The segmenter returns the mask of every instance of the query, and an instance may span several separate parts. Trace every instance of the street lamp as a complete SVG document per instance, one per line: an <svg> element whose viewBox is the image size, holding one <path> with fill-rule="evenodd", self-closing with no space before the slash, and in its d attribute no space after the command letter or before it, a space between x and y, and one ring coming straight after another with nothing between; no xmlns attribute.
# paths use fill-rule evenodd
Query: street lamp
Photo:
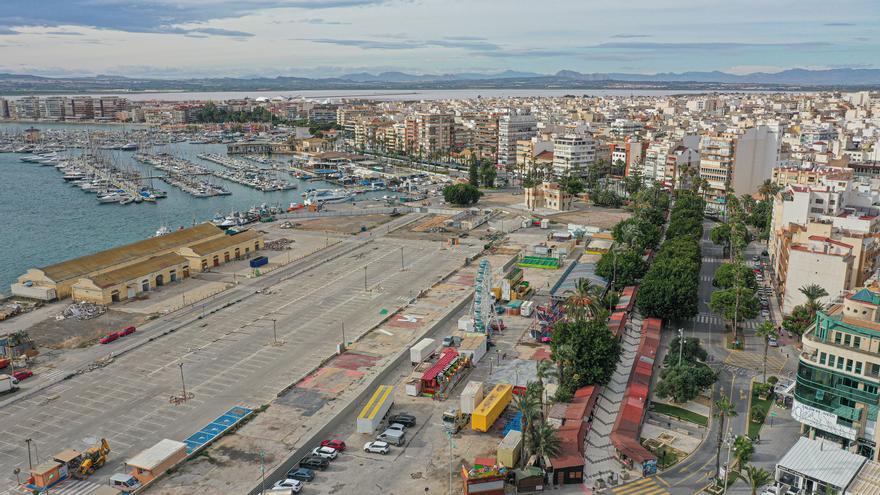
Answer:
<svg viewBox="0 0 880 495"><path fill-rule="evenodd" d="M364 290L367 291L367 267L365 264L364 269Z"/></svg>
<svg viewBox="0 0 880 495"><path fill-rule="evenodd" d="M272 319L273 327L273 340L276 345L278 344L276 326L276 319Z"/></svg>
<svg viewBox="0 0 880 495"><path fill-rule="evenodd" d="M682 363L683 345L684 340L683 335L683 329L679 327L678 331L680 343L679 361L679 365L680 367Z"/></svg>
<svg viewBox="0 0 880 495"><path fill-rule="evenodd" d="M31 447L32 439L28 437L25 441L27 445L28 450L28 454L29 468L31 471L33 468L31 452Z"/></svg>
<svg viewBox="0 0 880 495"><path fill-rule="evenodd" d="M725 468L724 485L724 491L726 492L728 485L728 481L730 466L730 462L732 446L734 442L734 437L732 433L732 429L728 429L727 441L728 445L727 460Z"/></svg>
<svg viewBox="0 0 880 495"><path fill-rule="evenodd" d="M185 386L184 374L183 369L184 364L185 363L181 362L178 365L180 370L182 389L182 397L184 401L188 398L187 397Z"/></svg>

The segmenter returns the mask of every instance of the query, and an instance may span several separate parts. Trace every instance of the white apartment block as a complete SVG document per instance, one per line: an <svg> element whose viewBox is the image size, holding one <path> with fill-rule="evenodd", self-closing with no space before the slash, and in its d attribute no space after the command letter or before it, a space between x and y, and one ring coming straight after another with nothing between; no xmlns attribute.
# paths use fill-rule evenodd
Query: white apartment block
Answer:
<svg viewBox="0 0 880 495"><path fill-rule="evenodd" d="M746 130L741 134L726 133L721 135L705 135L700 140L700 178L707 180L711 194L717 197L733 191L738 195L756 193L765 180L771 178L773 168L777 165L779 150L776 134L768 126L760 126Z"/></svg>
<svg viewBox="0 0 880 495"><path fill-rule="evenodd" d="M509 113L501 116L498 121L498 147L497 160L499 164L507 166L512 166L516 164L516 151L517 141L524 140L529 140L537 134L537 121L528 109L511 109Z"/></svg>
<svg viewBox="0 0 880 495"><path fill-rule="evenodd" d="M572 174L577 174L582 175L586 173L587 169L596 159L596 148L597 144L595 140L589 136L576 134L567 134L562 136L558 136L554 139L553 152L553 168L554 174L558 177L563 177Z"/></svg>

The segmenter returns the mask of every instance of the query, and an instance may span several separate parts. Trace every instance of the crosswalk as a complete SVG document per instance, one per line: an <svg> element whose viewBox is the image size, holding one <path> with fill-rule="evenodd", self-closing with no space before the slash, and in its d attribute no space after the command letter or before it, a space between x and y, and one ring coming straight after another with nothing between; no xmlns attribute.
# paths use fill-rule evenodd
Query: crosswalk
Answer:
<svg viewBox="0 0 880 495"><path fill-rule="evenodd" d="M671 493L667 490L653 478L643 478L637 481L612 489L612 493L615 495L668 495Z"/></svg>
<svg viewBox="0 0 880 495"><path fill-rule="evenodd" d="M51 490L52 495L87 495L96 491L101 485L91 482L83 480L70 479L54 486Z"/></svg>
<svg viewBox="0 0 880 495"><path fill-rule="evenodd" d="M717 315L710 313L701 313L696 316L689 319L697 324L712 325L722 325L725 323L724 319ZM762 317L757 319L751 320L739 323L741 328L750 329L756 329L763 321Z"/></svg>
<svg viewBox="0 0 880 495"><path fill-rule="evenodd" d="M705 257L704 257L702 259L702 263L720 263L728 261L726 258Z"/></svg>
<svg viewBox="0 0 880 495"><path fill-rule="evenodd" d="M762 352L755 352L733 351L724 359L724 364L757 371L763 370L764 357ZM767 371L777 373L783 369L787 360L785 357L774 354L768 354L767 361Z"/></svg>

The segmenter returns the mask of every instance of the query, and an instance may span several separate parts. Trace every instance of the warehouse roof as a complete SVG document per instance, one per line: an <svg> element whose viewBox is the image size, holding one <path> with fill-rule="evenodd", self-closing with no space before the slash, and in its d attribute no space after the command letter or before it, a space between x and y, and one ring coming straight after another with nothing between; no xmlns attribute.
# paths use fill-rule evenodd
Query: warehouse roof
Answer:
<svg viewBox="0 0 880 495"><path fill-rule="evenodd" d="M168 439L164 439L151 447L142 451L132 458L128 460L125 464L131 467L135 467L147 470L153 470L164 461L181 450L187 449L185 443Z"/></svg>
<svg viewBox="0 0 880 495"><path fill-rule="evenodd" d="M190 246L190 249L198 255L201 256L209 254L261 237L261 234L254 230L246 230L237 234L224 236L211 239Z"/></svg>
<svg viewBox="0 0 880 495"><path fill-rule="evenodd" d="M156 256L140 262L102 274L90 277L85 277L90 280L97 286L101 288L105 288L120 284L149 275L155 272L174 266L187 263L187 259L175 253L168 253L160 256Z"/></svg>
<svg viewBox="0 0 880 495"><path fill-rule="evenodd" d="M154 237L52 265L40 268L43 273L50 279L57 282L79 278L99 270L153 255L160 252L201 241L222 233L221 229L208 222L190 228L178 230L162 236Z"/></svg>
<svg viewBox="0 0 880 495"><path fill-rule="evenodd" d="M847 451L840 448L832 442L817 440L801 437L798 441L785 455L778 463L779 467L802 474L806 477L843 489L849 485L867 459L861 456Z"/></svg>

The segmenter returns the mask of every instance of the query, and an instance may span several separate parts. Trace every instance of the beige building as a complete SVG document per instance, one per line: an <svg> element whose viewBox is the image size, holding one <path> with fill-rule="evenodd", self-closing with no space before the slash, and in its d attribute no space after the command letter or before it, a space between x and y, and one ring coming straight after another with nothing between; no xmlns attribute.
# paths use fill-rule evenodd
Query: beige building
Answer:
<svg viewBox="0 0 880 495"><path fill-rule="evenodd" d="M524 188L524 196L525 206L530 209L539 208L546 208L561 211L571 210L573 197L564 191L558 183L544 181L532 188Z"/></svg>
<svg viewBox="0 0 880 495"><path fill-rule="evenodd" d="M12 285L12 293L19 296L46 300L63 299L72 296L74 300L94 301L104 304L123 300L190 276L190 272L204 271L203 260L207 260L209 266L214 266L214 256L218 256L218 264L248 256L262 247L262 236L255 231L247 230L231 236L214 225L207 222L193 227L175 231L163 236L155 237L44 267L30 269ZM226 252L230 252L230 258L225 257Z"/></svg>

